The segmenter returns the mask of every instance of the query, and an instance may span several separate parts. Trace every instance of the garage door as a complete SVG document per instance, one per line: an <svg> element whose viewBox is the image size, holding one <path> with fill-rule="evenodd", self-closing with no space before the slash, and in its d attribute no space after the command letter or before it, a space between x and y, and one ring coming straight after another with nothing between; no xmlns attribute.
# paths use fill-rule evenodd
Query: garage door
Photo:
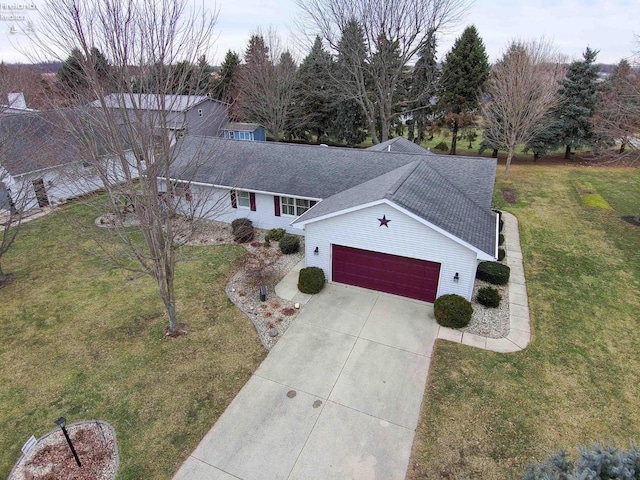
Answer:
<svg viewBox="0 0 640 480"><path fill-rule="evenodd" d="M347 284L430 302L434 301L436 297L440 268L440 264L432 262L337 245L332 245L332 281Z"/></svg>

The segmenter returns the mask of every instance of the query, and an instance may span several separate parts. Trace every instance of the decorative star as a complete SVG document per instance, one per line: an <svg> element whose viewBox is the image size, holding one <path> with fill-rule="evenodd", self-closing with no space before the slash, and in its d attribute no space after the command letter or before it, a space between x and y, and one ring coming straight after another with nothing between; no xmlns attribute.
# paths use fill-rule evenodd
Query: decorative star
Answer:
<svg viewBox="0 0 640 480"><path fill-rule="evenodd" d="M378 218L378 220L380 223L379 227L384 226L388 228L390 228L389 227L388 223L392 220L388 219L386 219L386 215L382 215L384 216L382 218Z"/></svg>

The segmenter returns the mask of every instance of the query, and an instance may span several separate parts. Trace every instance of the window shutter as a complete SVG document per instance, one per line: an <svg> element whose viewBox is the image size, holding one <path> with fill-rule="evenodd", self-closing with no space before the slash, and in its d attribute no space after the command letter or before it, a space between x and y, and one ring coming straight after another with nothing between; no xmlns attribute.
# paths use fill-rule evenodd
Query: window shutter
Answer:
<svg viewBox="0 0 640 480"><path fill-rule="evenodd" d="M281 216L280 207L280 197L278 196L274 196L274 210L275 216Z"/></svg>
<svg viewBox="0 0 640 480"><path fill-rule="evenodd" d="M310 208L317 204L317 201L310 200L310 204L309 202Z"/></svg>
<svg viewBox="0 0 640 480"><path fill-rule="evenodd" d="M235 190L231 190L230 192L231 204L232 208L237 208L236 192Z"/></svg>
<svg viewBox="0 0 640 480"><path fill-rule="evenodd" d="M255 193L251 192L249 193L250 197L250 210L252 211L256 211L256 204Z"/></svg>

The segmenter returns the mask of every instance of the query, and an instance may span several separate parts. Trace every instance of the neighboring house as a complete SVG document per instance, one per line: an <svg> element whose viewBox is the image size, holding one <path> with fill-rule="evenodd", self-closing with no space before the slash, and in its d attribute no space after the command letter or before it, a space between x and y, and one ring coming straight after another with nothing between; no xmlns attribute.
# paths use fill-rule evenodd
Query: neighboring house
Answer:
<svg viewBox="0 0 640 480"><path fill-rule="evenodd" d="M431 150L423 148L419 145L408 140L403 137L396 137L368 148L367 150L374 151L383 151L393 153L401 153L426 154L432 154Z"/></svg>
<svg viewBox="0 0 640 480"><path fill-rule="evenodd" d="M103 184L92 166L82 161L82 148L73 134L64 128L70 115L76 115L76 111L47 111L0 116L0 183L9 194L16 208L23 211L64 203L68 200L102 188ZM114 179L118 177L115 166L111 170Z"/></svg>
<svg viewBox="0 0 640 480"><path fill-rule="evenodd" d="M0 105L0 114L19 114L24 113L37 112L37 110L28 108L27 107L23 92L12 92L7 94L8 100L8 104L4 105Z"/></svg>
<svg viewBox="0 0 640 480"><path fill-rule="evenodd" d="M480 260L493 260L497 257L498 219L491 207L496 165L495 159L440 156L427 153L393 153L395 147L381 151L263 142L232 142L221 139L186 136L176 144L176 160L171 175L175 182L189 182L192 198L206 198L213 205L225 205L224 210L216 209L215 219L228 222L241 217L248 217L260 228L280 227L305 237L307 266L322 267L328 280L387 292L431 302L443 294L455 293L471 299L477 264ZM413 148L407 140L393 139L396 150ZM214 157L201 162L193 159L203 158L203 153L215 153Z"/></svg>
<svg viewBox="0 0 640 480"><path fill-rule="evenodd" d="M255 123L230 122L224 126L222 136L226 139L230 139L254 141L266 141L266 133L265 129L262 125Z"/></svg>
<svg viewBox="0 0 640 480"><path fill-rule="evenodd" d="M228 123L228 104L202 95L170 95L148 94L120 94L114 93L105 97L106 108L117 109L123 123L128 115L129 121L144 122L155 127L160 126L157 118L158 112L163 111L166 115L166 124L174 139L187 134L205 136L221 136L222 127ZM96 100L89 105L95 108L102 108L100 101Z"/></svg>

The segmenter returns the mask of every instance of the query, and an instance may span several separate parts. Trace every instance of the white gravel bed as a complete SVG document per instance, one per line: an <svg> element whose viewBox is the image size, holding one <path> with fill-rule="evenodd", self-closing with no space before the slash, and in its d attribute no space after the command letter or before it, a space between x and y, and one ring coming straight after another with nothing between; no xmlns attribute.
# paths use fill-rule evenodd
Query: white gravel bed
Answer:
<svg viewBox="0 0 640 480"><path fill-rule="evenodd" d="M304 258L304 238L300 237L300 251L295 254L283 255L279 249L278 242L272 241L270 246L264 246L265 230L256 228L254 241L239 245L247 249L248 254L257 258L261 258L268 266L263 270L269 270L262 282L255 278L255 272L248 271L246 264L241 266L228 283L225 290L230 299L252 322L264 347L269 350L277 343L299 311L293 302L279 298L275 293L275 285L298 263ZM199 245L234 244L230 224L216 221L199 220L195 228L195 234L188 240L187 245ZM267 301L261 303L259 289L261 284L267 286Z"/></svg>
<svg viewBox="0 0 640 480"><path fill-rule="evenodd" d="M509 307L509 291L508 286L491 285L490 283L476 279L472 299L473 314L469 325L461 330L467 332L491 338L505 338L509 333L510 328ZM499 291L502 297L500 304L497 308L491 308L483 306L477 302L477 296L478 290L485 286L494 287Z"/></svg>

